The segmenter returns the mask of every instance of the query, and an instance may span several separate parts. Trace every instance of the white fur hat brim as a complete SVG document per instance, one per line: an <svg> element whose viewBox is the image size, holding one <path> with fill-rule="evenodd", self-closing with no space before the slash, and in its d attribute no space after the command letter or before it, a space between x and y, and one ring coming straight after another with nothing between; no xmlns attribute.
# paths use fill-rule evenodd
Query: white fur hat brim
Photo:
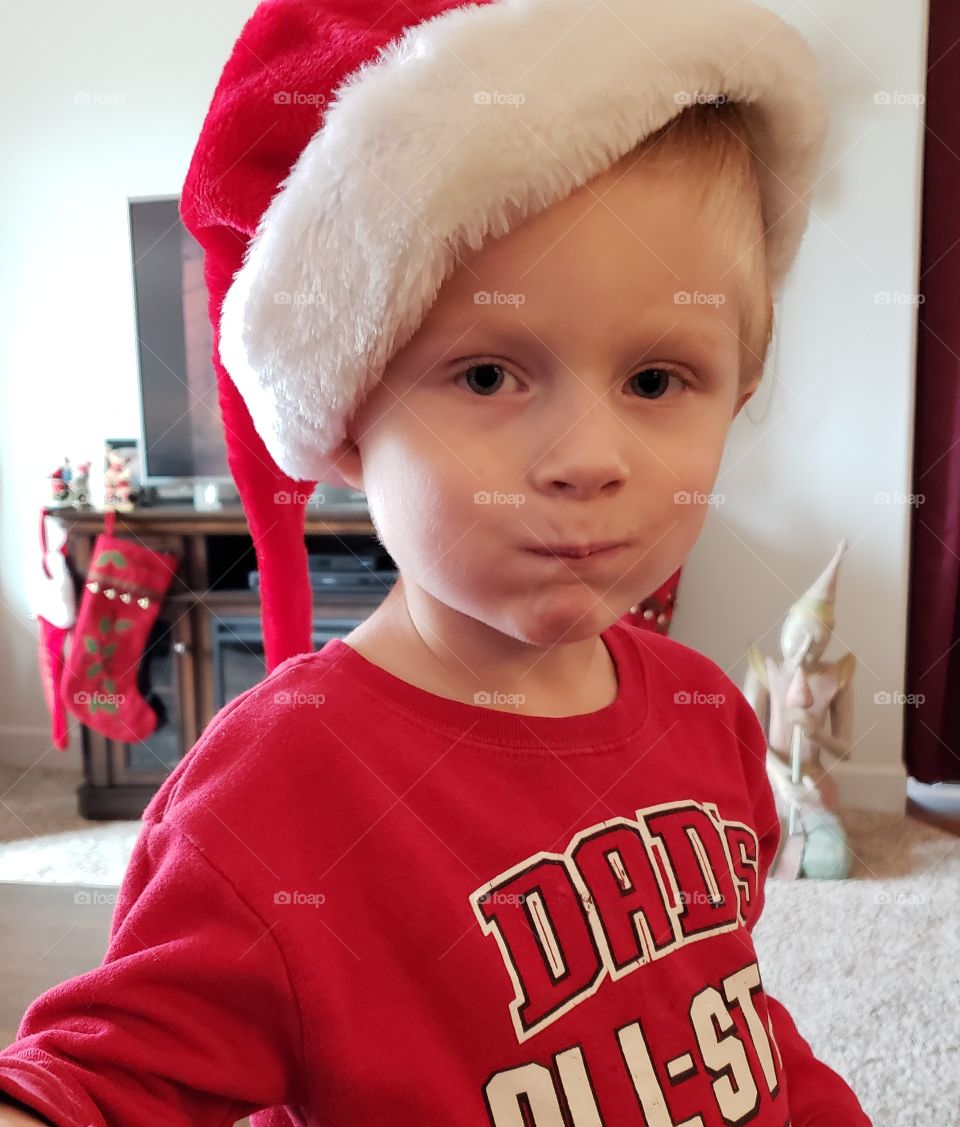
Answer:
<svg viewBox="0 0 960 1127"><path fill-rule="evenodd" d="M751 103L751 143L760 171L770 285L776 295L801 243L829 122L815 57L799 32L764 7L740 0L496 0L452 9L412 27L348 77L264 213L222 305L220 359L248 406L256 428L279 467L296 480L339 482L330 454L344 438L346 422L423 320L459 259L568 195L677 115L694 95Z"/></svg>

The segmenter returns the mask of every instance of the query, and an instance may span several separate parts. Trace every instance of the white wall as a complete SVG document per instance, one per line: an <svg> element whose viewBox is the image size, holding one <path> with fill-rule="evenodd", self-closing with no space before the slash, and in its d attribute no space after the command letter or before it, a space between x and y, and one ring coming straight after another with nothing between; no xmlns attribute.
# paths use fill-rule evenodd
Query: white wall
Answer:
<svg viewBox="0 0 960 1127"><path fill-rule="evenodd" d="M841 535L851 544L840 575L837 634L828 656L852 649L858 656L854 761L837 769L843 795L853 804L893 808L902 805L901 706L874 704L874 692L903 690L909 517L906 505L875 505L875 492L910 493L916 310L912 305L876 305L877 291L915 292L919 241L922 108L874 104L875 91L924 92L927 0L770 0L769 5L801 29L822 61L837 106L810 230L778 311L779 330L765 385L735 424L716 490L723 494L685 568L673 635L712 656L741 684L748 639L774 651L783 613L824 567ZM34 0L32 5L0 8L4 170L0 185L6 242L0 260L0 596L0 763L78 766L78 738L66 754L51 750L36 663L36 626L28 617L26 578L35 561L37 515L48 473L63 456L98 458L104 436L137 433L136 365L125 197L179 192L215 82L254 0L217 0L216 6L172 0L156 5L108 0L80 7L62 0ZM80 92L93 94L90 105L74 102Z"/></svg>
<svg viewBox="0 0 960 1127"><path fill-rule="evenodd" d="M0 8L0 106L3 149L0 197L4 247L0 259L0 717L0 762L49 767L80 765L79 734L74 730L68 753L51 750L36 657L36 623L29 618L28 575L36 565L39 507L48 495L44 479L66 454L75 462L102 458L103 438L138 434L133 298L126 197L179 192L216 82L242 26L255 9L255 0L137 2L109 0L80 5L64 0L33 0Z"/></svg>
<svg viewBox="0 0 960 1127"><path fill-rule="evenodd" d="M875 92L925 93L927 0L776 0L767 5L798 26L821 60L835 105L822 178L815 194L810 227L777 311L779 328L763 385L734 424L716 488L725 500L713 508L682 576L673 636L708 653L742 686L748 641L756 641L765 652L778 653L780 627L788 607L821 574L843 536L849 544L839 575L835 633L827 658L852 650L856 656L853 758L834 767L842 798L853 807L902 809L905 789L902 749L903 704L874 702L875 692L904 693L910 509L907 503L877 504L875 493L911 493L917 304L877 304L877 292L916 294L918 275L923 133L923 105L874 103Z"/></svg>

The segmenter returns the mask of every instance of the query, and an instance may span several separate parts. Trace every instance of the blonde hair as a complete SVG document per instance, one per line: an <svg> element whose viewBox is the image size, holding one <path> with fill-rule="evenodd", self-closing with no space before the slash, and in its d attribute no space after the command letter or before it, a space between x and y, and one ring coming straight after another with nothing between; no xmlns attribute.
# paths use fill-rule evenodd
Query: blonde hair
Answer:
<svg viewBox="0 0 960 1127"><path fill-rule="evenodd" d="M766 266L766 230L762 213L759 179L750 141L749 107L731 101L697 102L684 108L675 118L649 136L615 163L631 167L641 160L645 167L693 178L698 187L698 220L709 230L723 260L729 260L740 304L741 388L761 376L773 333L773 307Z"/></svg>

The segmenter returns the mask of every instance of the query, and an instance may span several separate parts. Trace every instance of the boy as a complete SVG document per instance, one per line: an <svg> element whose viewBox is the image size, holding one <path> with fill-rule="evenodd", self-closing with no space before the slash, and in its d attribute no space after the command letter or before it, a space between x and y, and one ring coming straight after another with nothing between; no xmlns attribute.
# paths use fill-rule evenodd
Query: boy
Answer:
<svg viewBox="0 0 960 1127"><path fill-rule="evenodd" d="M554 19L589 47L566 43L572 59L607 64L601 119L616 116L618 44L636 21L664 19L653 5L529 2L445 10L352 88L274 202L223 304L220 353L272 455L293 480L314 469L365 490L378 533L402 575L386 601L351 635L280 663L264 681L222 710L150 804L120 895L104 965L38 998L0 1062L0 1089L19 1104L0 1123L223 1125L252 1112L256 1124L480 1124L572 1127L740 1124L847 1127L870 1123L842 1078L814 1057L784 1008L764 993L751 935L780 835L760 727L741 693L714 663L681 644L622 624L627 607L673 572L697 539L730 423L758 385L771 327L771 296L794 249L772 234L778 216L761 166L804 199L803 176L781 149L773 167L756 155L758 119L719 98L662 116L598 169L529 210L504 180L508 230L490 221L455 244L440 234L455 175L435 194L404 182L433 224L425 231L382 212L369 230L401 247L435 238L457 259L438 287L400 258L392 275L347 205L329 224L371 257L368 271L349 274L350 247L331 249L301 217L332 184L331 207L350 191L334 158L373 159L360 127L383 127L368 111L402 95L423 110L424 74L457 105L450 83L499 45L533 64L533 35ZM681 4L687 45L668 16L658 43L666 70L700 49L735 88L738 58L762 30L775 40L768 72L786 81L801 48L783 25L748 4ZM445 164L481 184L509 172L511 146L529 161L544 132L517 139L501 115L502 165ZM283 271L300 251L327 261L324 287L285 286ZM338 287L367 313L407 284L409 298L385 309L380 337L338 306ZM266 70L277 58L248 27L242 40ZM311 6L274 2L257 9L265 22ZM589 99L562 123L564 134L583 126ZM716 44L718 26L737 29L726 57Z"/></svg>

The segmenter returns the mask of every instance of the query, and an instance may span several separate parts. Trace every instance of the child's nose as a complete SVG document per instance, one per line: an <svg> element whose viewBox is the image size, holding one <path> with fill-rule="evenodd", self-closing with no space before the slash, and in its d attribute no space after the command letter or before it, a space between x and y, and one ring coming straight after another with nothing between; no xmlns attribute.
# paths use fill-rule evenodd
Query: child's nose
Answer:
<svg viewBox="0 0 960 1127"><path fill-rule="evenodd" d="M605 492L610 493L619 490L627 480L629 471L624 461L609 443L605 445L579 442L548 451L534 468L533 475L537 486L540 490L555 492L562 491L578 497L589 497Z"/></svg>

